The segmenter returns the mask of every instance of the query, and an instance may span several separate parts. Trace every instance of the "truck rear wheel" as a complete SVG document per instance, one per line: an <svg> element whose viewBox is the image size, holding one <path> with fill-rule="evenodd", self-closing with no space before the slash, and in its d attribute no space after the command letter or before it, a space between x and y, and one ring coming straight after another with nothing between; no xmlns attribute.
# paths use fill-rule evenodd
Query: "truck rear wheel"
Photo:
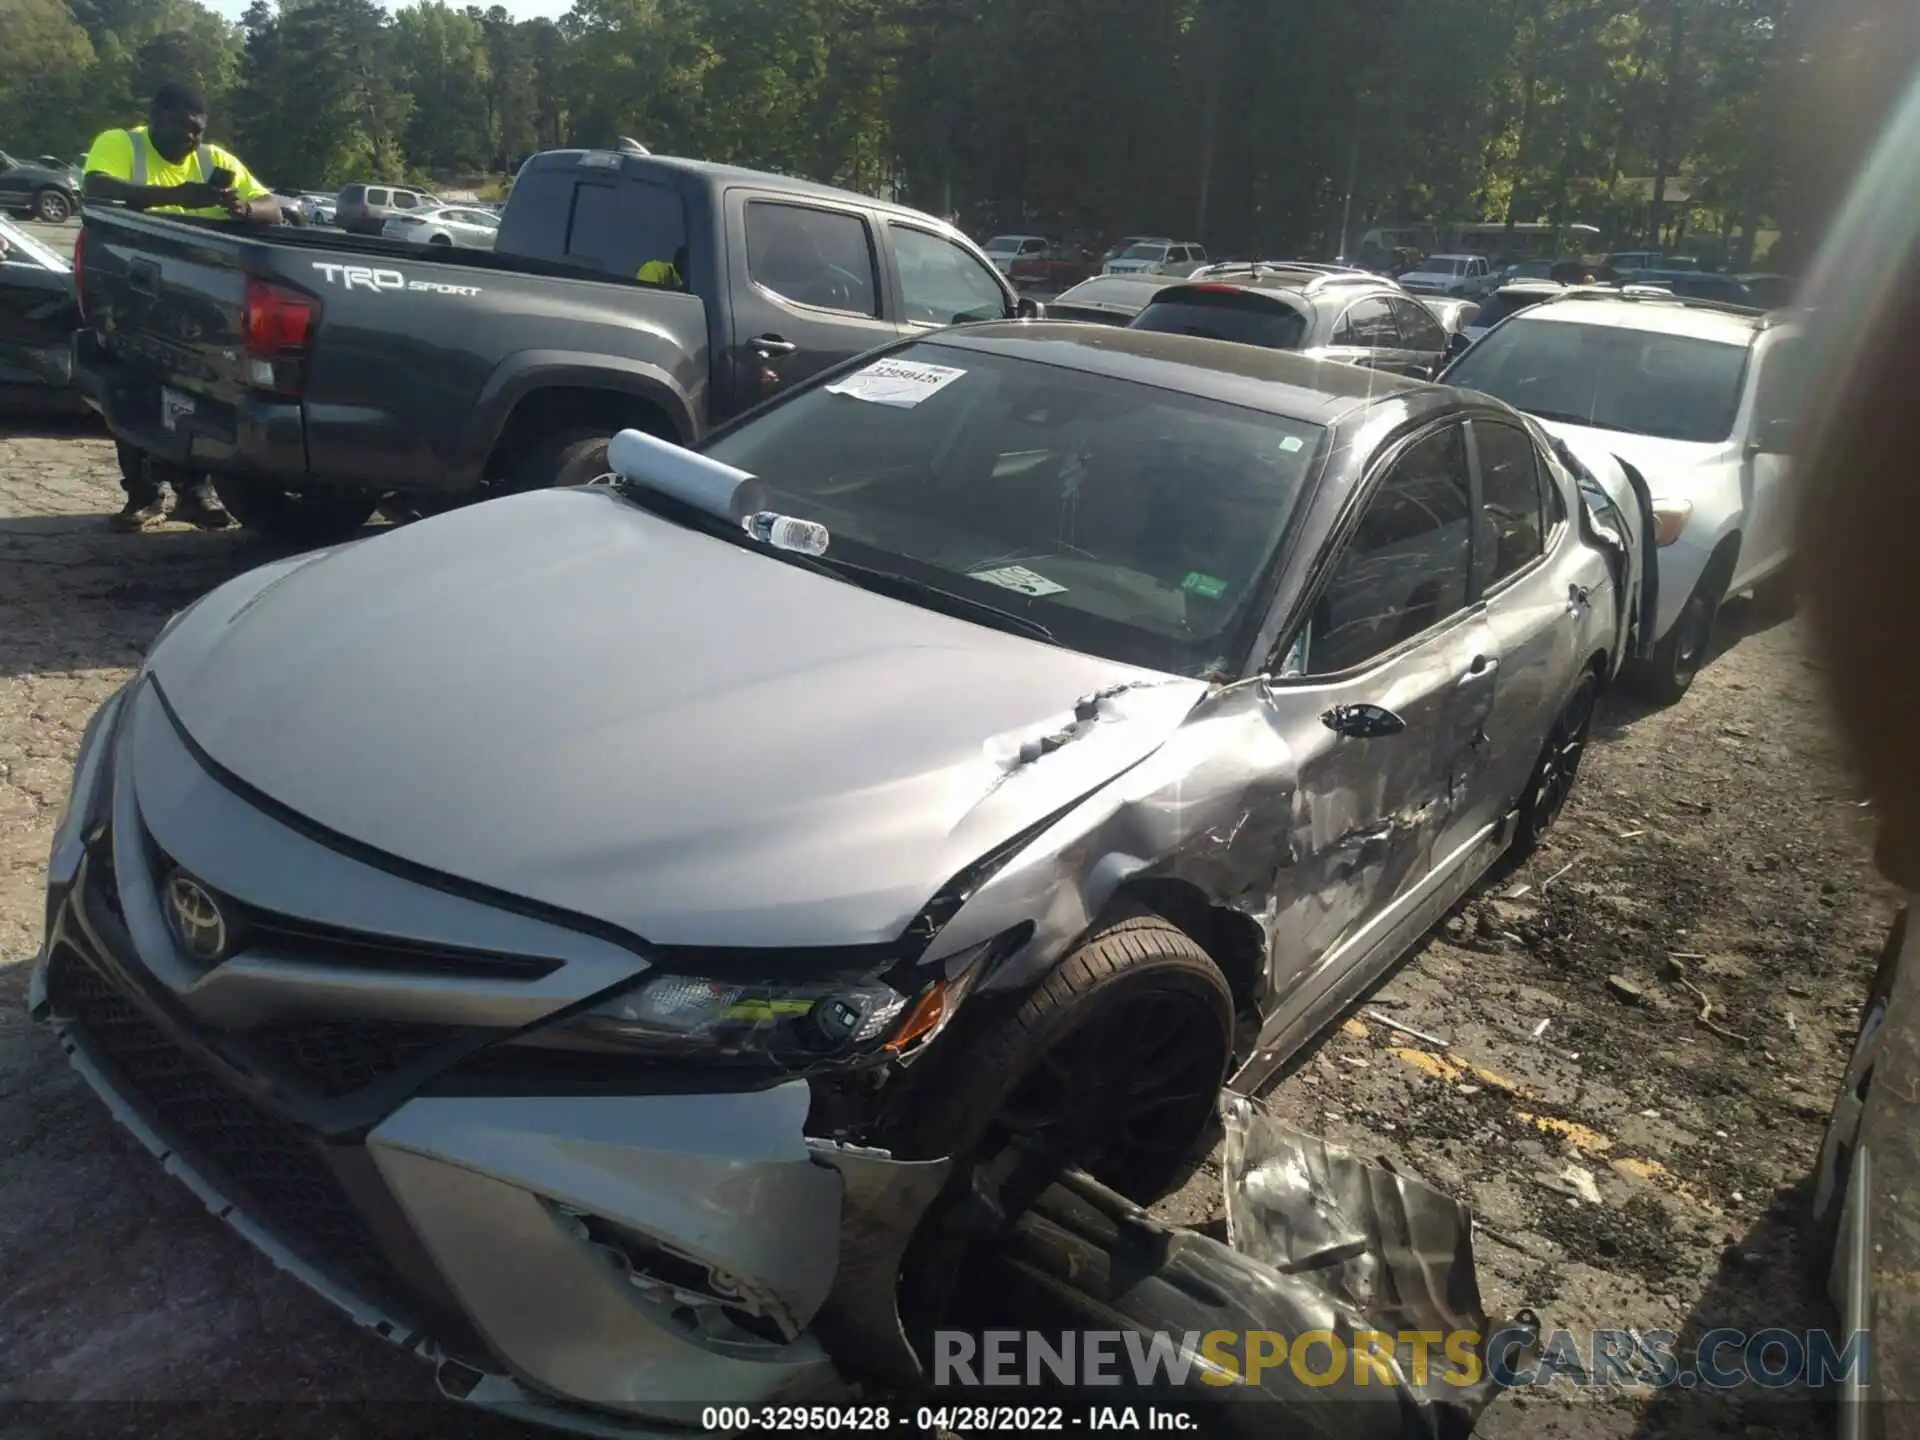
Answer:
<svg viewBox="0 0 1920 1440"><path fill-rule="evenodd" d="M262 480L229 475L213 477L214 490L231 515L246 529L274 541L306 547L325 545L347 539L364 526L378 505L379 496L363 492L347 491L318 494L296 494Z"/></svg>

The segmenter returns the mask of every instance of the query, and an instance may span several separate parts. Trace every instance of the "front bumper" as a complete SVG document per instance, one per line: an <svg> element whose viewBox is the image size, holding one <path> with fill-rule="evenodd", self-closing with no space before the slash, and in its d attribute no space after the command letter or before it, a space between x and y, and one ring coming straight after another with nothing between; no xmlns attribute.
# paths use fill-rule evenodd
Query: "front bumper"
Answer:
<svg viewBox="0 0 1920 1440"><path fill-rule="evenodd" d="M126 776L112 774L49 894L47 938L33 975L30 1005L115 1117L215 1214L270 1260L367 1330L437 1366L442 1391L473 1404L567 1428L640 1434L698 1423L703 1405L834 1400L849 1391L820 1334L855 1341L863 1357L899 1337L891 1283L912 1228L945 1181L947 1162L905 1163L805 1136L810 1093L803 1080L714 1093L642 1093L637 1085L548 1085L484 1069L485 1048L440 1067L420 1025L383 1020L293 1019L231 1033L193 1010L222 968L265 963L243 953L182 990L167 977L182 955L154 956L157 870L115 841L115 827L142 828ZM92 742L125 755L128 702L119 729Z"/></svg>

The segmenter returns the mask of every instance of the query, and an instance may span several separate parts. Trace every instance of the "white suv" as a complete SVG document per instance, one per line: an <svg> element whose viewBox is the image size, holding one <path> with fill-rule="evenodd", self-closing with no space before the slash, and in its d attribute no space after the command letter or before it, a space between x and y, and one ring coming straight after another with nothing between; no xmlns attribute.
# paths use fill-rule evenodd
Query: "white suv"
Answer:
<svg viewBox="0 0 1920 1440"><path fill-rule="evenodd" d="M1730 594L1788 579L1794 509L1788 472L1801 385L1801 332L1782 317L1653 292L1576 289L1543 301L1498 324L1440 376L1440 382L1488 393L1543 421L1589 468L1620 464L1639 474L1651 496L1658 556L1658 601L1646 655L1631 672L1644 692L1669 704L1686 692L1707 654L1720 604Z"/></svg>

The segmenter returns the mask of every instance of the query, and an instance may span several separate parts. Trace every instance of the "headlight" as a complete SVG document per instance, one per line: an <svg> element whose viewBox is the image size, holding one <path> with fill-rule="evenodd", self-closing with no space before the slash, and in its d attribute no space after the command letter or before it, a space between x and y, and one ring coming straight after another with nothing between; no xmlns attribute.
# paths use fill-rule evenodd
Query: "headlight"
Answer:
<svg viewBox="0 0 1920 1440"><path fill-rule="evenodd" d="M1663 548L1674 544L1680 537L1690 518L1693 506L1688 500L1655 500L1652 506L1655 518L1655 535L1656 545Z"/></svg>
<svg viewBox="0 0 1920 1440"><path fill-rule="evenodd" d="M914 994L873 976L811 981L756 981L654 973L601 1002L520 1038L518 1044L561 1049L629 1052L662 1059L681 1059L702 1063L801 1069L906 1053L926 1045L945 1027L981 975L1027 933L1026 926L962 952L926 976Z"/></svg>

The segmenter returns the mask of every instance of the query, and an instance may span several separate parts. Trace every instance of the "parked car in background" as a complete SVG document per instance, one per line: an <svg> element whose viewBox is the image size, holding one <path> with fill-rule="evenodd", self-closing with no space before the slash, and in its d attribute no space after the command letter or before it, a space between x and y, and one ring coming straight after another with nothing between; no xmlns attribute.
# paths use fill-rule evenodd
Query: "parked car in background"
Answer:
<svg viewBox="0 0 1920 1440"><path fill-rule="evenodd" d="M1563 262L1546 259L1524 259L1496 266L1490 282L1496 287L1521 280L1545 280L1554 278L1554 272Z"/></svg>
<svg viewBox="0 0 1920 1440"><path fill-rule="evenodd" d="M438 198L427 192L384 184L355 184L344 186L338 193L336 204L336 224L352 234L377 235L381 233L387 220L397 215L406 215L440 205Z"/></svg>
<svg viewBox="0 0 1920 1440"><path fill-rule="evenodd" d="M492 249L500 228L500 217L478 208L448 205L389 217L381 231L385 237L414 243L475 249Z"/></svg>
<svg viewBox="0 0 1920 1440"><path fill-rule="evenodd" d="M68 260L9 220L0 215L0 410L85 410L84 397L72 387L72 335L81 323L71 266Z"/></svg>
<svg viewBox="0 0 1920 1440"><path fill-rule="evenodd" d="M1403 289L1416 294L1433 294L1470 298L1479 295L1489 282L1491 266L1487 256L1474 254L1437 254L1427 256L1396 277Z"/></svg>
<svg viewBox="0 0 1920 1440"><path fill-rule="evenodd" d="M1077 245L1057 244L1035 255L1026 255L1015 259L1008 274L1018 288L1060 292L1100 272L1101 261L1090 249Z"/></svg>
<svg viewBox="0 0 1920 1440"><path fill-rule="evenodd" d="M1071 287L1045 304L1047 318L1123 326L1129 323L1166 284L1165 277L1144 273L1129 273L1117 275L1097 275Z"/></svg>
<svg viewBox="0 0 1920 1440"><path fill-rule="evenodd" d="M1479 301L1454 297L1422 296L1417 297L1441 324L1450 337L1463 336L1468 328L1476 322L1481 306Z"/></svg>
<svg viewBox="0 0 1920 1440"><path fill-rule="evenodd" d="M1769 308L1759 302L1748 288L1733 277L1715 272L1683 269L1617 270L1615 282L1621 286L1651 287L1680 297L1762 309Z"/></svg>
<svg viewBox="0 0 1920 1440"><path fill-rule="evenodd" d="M1240 267L1210 266L1204 277L1160 289L1129 324L1132 329L1192 335L1273 349L1300 351L1311 356L1430 380L1446 364L1450 343L1448 332L1432 311L1392 282L1367 273L1303 262L1259 262Z"/></svg>
<svg viewBox="0 0 1920 1440"><path fill-rule="evenodd" d="M1470 342L1478 340L1505 318L1564 292L1567 287L1551 280L1532 279L1507 282L1487 296L1477 312L1461 331Z"/></svg>
<svg viewBox="0 0 1920 1440"><path fill-rule="evenodd" d="M1100 257L1100 263L1103 268L1110 262L1117 259L1126 251L1136 245L1145 244L1155 244L1170 245L1174 243L1172 237L1159 235L1137 235L1121 237L1106 248Z"/></svg>
<svg viewBox="0 0 1920 1440"><path fill-rule="evenodd" d="M998 235L989 239L983 247L984 252L1002 274L1010 276L1014 265L1020 259L1040 256L1052 247L1054 242L1044 235Z"/></svg>
<svg viewBox="0 0 1920 1440"><path fill-rule="evenodd" d="M1102 267L1102 274L1150 273L1159 275L1184 276L1208 261L1204 247L1196 242L1173 242L1147 241L1130 246Z"/></svg>
<svg viewBox="0 0 1920 1440"><path fill-rule="evenodd" d="M1660 250L1628 250L1608 253L1603 260L1603 269L1616 277L1622 272L1644 270L1681 270L1696 271L1700 269L1699 262L1694 256L1672 255Z"/></svg>
<svg viewBox="0 0 1920 1440"><path fill-rule="evenodd" d="M12 215L29 217L48 223L59 223L69 218L78 209L82 178L77 168L56 161L52 164L16 159L0 151L0 210Z"/></svg>
<svg viewBox="0 0 1920 1440"><path fill-rule="evenodd" d="M432 1355L458 1335L457 1395L550 1423L672 1422L690 1402L821 1399L835 1352L868 1365L947 1253L907 1243L936 1200L980 1194L979 1170L1024 1138L1141 1203L1181 1180L1213 1127L1223 1081L1254 1094L1504 857L1536 848L1574 786L1596 699L1619 665L1630 545L1524 418L1489 398L1190 337L1039 323L952 329L854 359L705 441L697 454L623 434L612 484L523 494L242 574L179 615L85 731L68 814L56 836L31 1002L89 1084L221 1221L367 1329ZM753 538L732 503L755 476L767 511L822 528L806 553Z"/></svg>
<svg viewBox="0 0 1920 1440"><path fill-rule="evenodd" d="M1793 306L1801 284L1797 278L1774 273L1757 272L1735 275L1734 279L1745 288L1753 303L1765 309L1783 309Z"/></svg>
<svg viewBox="0 0 1920 1440"><path fill-rule="evenodd" d="M1716 619L1725 597L1753 587L1789 584L1794 512L1789 470L1804 383L1803 343L1797 329L1775 317L1659 293L1573 288L1511 317L1472 346L1441 375L1441 382L1490 394L1538 418L1582 457L1614 457L1645 479L1657 524L1659 601L1652 652L1630 676L1651 697L1670 703L1686 693L1709 651Z"/></svg>
<svg viewBox="0 0 1920 1440"><path fill-rule="evenodd" d="M532 485L580 483L606 471L607 441L625 427L685 440L844 359L918 329L1024 313L1019 296L970 241L928 215L807 182L685 160L575 149L538 154L523 165L492 251L362 239L323 229L253 231L90 204L83 218L80 267L89 327L76 338L77 358L117 440L210 473L228 508L244 525L292 544L324 544L355 532L387 494L432 509ZM640 283L642 267L678 259L683 286Z"/></svg>

